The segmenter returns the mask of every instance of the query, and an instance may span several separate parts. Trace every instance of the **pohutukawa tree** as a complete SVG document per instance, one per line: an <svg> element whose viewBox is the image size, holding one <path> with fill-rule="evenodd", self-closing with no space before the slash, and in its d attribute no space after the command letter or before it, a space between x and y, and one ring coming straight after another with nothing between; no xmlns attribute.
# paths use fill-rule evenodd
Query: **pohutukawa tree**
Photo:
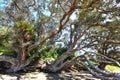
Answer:
<svg viewBox="0 0 120 80"><path fill-rule="evenodd" d="M5 4L5 6L0 6L4 8L4 10L1 9L0 14L2 16L0 19L0 24L10 28L11 36L9 39L9 47L12 51L15 56L11 56L1 55L0 57L0 61L8 62L12 65L9 67L9 71L16 72L23 69L30 64L32 60L40 54L42 54L43 50L49 47L54 47L53 45L57 42L62 42L64 47L67 47L67 51L65 52L60 56L52 62L50 64L46 64L46 66L42 66L42 69L45 69L52 72L56 72L66 68L70 67L75 64L80 64L91 73L95 76L102 79L120 79L120 74L118 73L113 73L106 71L102 69L97 65L93 64L93 62L100 63L105 63L107 64L112 63L118 66L120 66L119 60L119 56L116 60L116 56L112 56L111 57L112 53L109 53L113 51L113 53L117 52L116 55L120 56L119 53L120 53L119 48L120 50L120 39L119 35L120 31L120 17L119 19L120 13L119 15L120 8L118 4L119 4L119 0L115 1L116 0L28 0L30 1L22 0L6 0L7 3L0 3L1 4ZM65 60L69 57L74 55L76 53L80 54L69 60ZM28 55L32 53L31 57ZM85 63L87 62L88 64Z"/></svg>

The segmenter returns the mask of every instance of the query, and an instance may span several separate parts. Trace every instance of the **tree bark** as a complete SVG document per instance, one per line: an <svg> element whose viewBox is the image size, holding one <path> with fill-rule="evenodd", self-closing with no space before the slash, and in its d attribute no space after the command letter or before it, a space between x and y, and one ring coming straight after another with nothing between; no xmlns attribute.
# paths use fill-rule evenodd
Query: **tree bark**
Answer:
<svg viewBox="0 0 120 80"><path fill-rule="evenodd" d="M99 69L98 67L93 64L92 63L86 55L84 56L89 65L94 69L95 69L96 72L101 73L105 76L111 77L115 77L120 78L120 73L111 73L107 71Z"/></svg>
<svg viewBox="0 0 120 80"><path fill-rule="evenodd" d="M0 57L0 61L3 61L11 63L13 65L14 65L18 64L18 60L15 58L6 56L2 55L4 56L1 55Z"/></svg>

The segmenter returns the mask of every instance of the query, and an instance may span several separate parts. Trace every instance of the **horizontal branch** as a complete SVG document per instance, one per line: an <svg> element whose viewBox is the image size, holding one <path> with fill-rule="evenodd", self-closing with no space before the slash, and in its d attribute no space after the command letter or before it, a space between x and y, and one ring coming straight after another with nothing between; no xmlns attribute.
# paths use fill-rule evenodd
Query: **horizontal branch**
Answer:
<svg viewBox="0 0 120 80"><path fill-rule="evenodd" d="M104 74L104 76L113 77L115 77L120 78L120 73L113 73L103 70L100 69L91 62L88 56L84 55L85 58L89 65L98 72Z"/></svg>
<svg viewBox="0 0 120 80"><path fill-rule="evenodd" d="M109 60L115 63L119 66L120 66L120 63L118 61L108 57L102 54L97 54L96 52L96 54L101 56L108 60Z"/></svg>
<svg viewBox="0 0 120 80"><path fill-rule="evenodd" d="M2 55L0 57L0 62L3 61L11 63L13 65L17 65L19 61L16 59L15 58Z"/></svg>
<svg viewBox="0 0 120 80"><path fill-rule="evenodd" d="M111 43L120 44L120 41L114 40L106 40L103 42Z"/></svg>
<svg viewBox="0 0 120 80"><path fill-rule="evenodd" d="M90 73L96 77L101 79L104 80L109 80L109 78L105 77L101 74L96 72L88 66L82 61L79 61L79 63L83 65L83 67L87 69Z"/></svg>

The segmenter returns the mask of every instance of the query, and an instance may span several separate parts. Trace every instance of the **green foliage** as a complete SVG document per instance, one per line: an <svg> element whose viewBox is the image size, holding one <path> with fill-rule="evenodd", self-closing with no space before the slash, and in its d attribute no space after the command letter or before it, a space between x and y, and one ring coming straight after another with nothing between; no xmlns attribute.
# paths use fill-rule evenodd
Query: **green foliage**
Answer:
<svg viewBox="0 0 120 80"><path fill-rule="evenodd" d="M108 71L113 72L120 72L120 67L112 65L106 65L105 69Z"/></svg>
<svg viewBox="0 0 120 80"><path fill-rule="evenodd" d="M16 28L25 30L23 29L27 30L30 34L32 34L34 33L34 29L33 26L31 26L28 22L24 21L20 21L18 22L13 26Z"/></svg>
<svg viewBox="0 0 120 80"><path fill-rule="evenodd" d="M39 56L38 54L39 59L43 59L41 60L48 59L56 59L62 55L63 53L67 51L67 48L47 48L41 52ZM33 54L38 52L39 48L39 47L35 49L30 53L29 52L29 56L32 56ZM74 56L75 58L75 54L73 55L72 55L68 57L63 61L65 61L73 59Z"/></svg>
<svg viewBox="0 0 120 80"><path fill-rule="evenodd" d="M12 28L10 28L7 26L0 26L0 55L5 53L8 52L8 53L12 50L10 48L11 44L11 40L10 42L11 38L12 35L11 34Z"/></svg>
<svg viewBox="0 0 120 80"><path fill-rule="evenodd" d="M68 50L65 48L56 48L50 49L52 48L46 48L48 49L44 50L40 56L40 60L41 59L51 58L56 59L65 52Z"/></svg>
<svg viewBox="0 0 120 80"><path fill-rule="evenodd" d="M4 49L0 47L0 55L3 54L4 50Z"/></svg>
<svg viewBox="0 0 120 80"><path fill-rule="evenodd" d="M97 65L99 65L99 63L94 61L92 61L92 64ZM89 66L89 64L86 60L85 64Z"/></svg>
<svg viewBox="0 0 120 80"><path fill-rule="evenodd" d="M79 20L83 20L84 19L86 15L87 9L83 9L79 14Z"/></svg>

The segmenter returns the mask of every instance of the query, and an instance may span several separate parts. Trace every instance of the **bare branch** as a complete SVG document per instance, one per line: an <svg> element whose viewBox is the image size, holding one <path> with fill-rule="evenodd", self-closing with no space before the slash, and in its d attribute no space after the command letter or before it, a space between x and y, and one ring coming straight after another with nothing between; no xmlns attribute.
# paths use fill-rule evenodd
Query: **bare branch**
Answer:
<svg viewBox="0 0 120 80"><path fill-rule="evenodd" d="M15 58L2 55L0 57L0 61L5 61L11 63L13 65L17 65L18 64L18 60Z"/></svg>
<svg viewBox="0 0 120 80"><path fill-rule="evenodd" d="M120 75L120 74L115 75L117 74L115 73L111 73L100 69L96 66L90 61L89 56L88 58L85 54L84 56L90 66L96 70L96 71L101 73L105 75L103 76L116 77L120 78L120 76L117 75Z"/></svg>
<svg viewBox="0 0 120 80"><path fill-rule="evenodd" d="M63 7L60 2L60 0L58 0L58 3L64 12L65 13L66 13L65 9Z"/></svg>
<svg viewBox="0 0 120 80"><path fill-rule="evenodd" d="M85 67L90 73L96 77L101 78L103 80L109 80L109 78L105 77L101 74L96 72L93 70L82 61L80 61L78 62L84 66L82 67Z"/></svg>
<svg viewBox="0 0 120 80"><path fill-rule="evenodd" d="M101 40L101 42L112 43L116 44L120 44L120 41L114 40Z"/></svg>
<svg viewBox="0 0 120 80"><path fill-rule="evenodd" d="M99 55L110 61L114 62L115 63L119 66L120 66L120 63L118 61L108 57L102 54L94 53L96 52L90 52L98 55ZM86 50L86 52L87 52L87 51Z"/></svg>
<svg viewBox="0 0 120 80"><path fill-rule="evenodd" d="M19 9L21 11L23 10L18 6L17 1L18 0L14 0L14 3L18 10Z"/></svg>
<svg viewBox="0 0 120 80"><path fill-rule="evenodd" d="M57 32L53 32L49 35L51 36L49 36L43 40L42 41L40 40L34 44L29 47L28 48L28 52L29 52L35 48L39 45L41 45L47 40L53 37L59 33L60 33L67 23L68 22L71 15L75 9L73 5L69 10L69 11L64 14L60 20L59 30Z"/></svg>
<svg viewBox="0 0 120 80"><path fill-rule="evenodd" d="M108 57L102 54L97 54L96 52L96 54L101 56L108 60L109 60L115 63L119 66L120 66L120 63L118 61Z"/></svg>

